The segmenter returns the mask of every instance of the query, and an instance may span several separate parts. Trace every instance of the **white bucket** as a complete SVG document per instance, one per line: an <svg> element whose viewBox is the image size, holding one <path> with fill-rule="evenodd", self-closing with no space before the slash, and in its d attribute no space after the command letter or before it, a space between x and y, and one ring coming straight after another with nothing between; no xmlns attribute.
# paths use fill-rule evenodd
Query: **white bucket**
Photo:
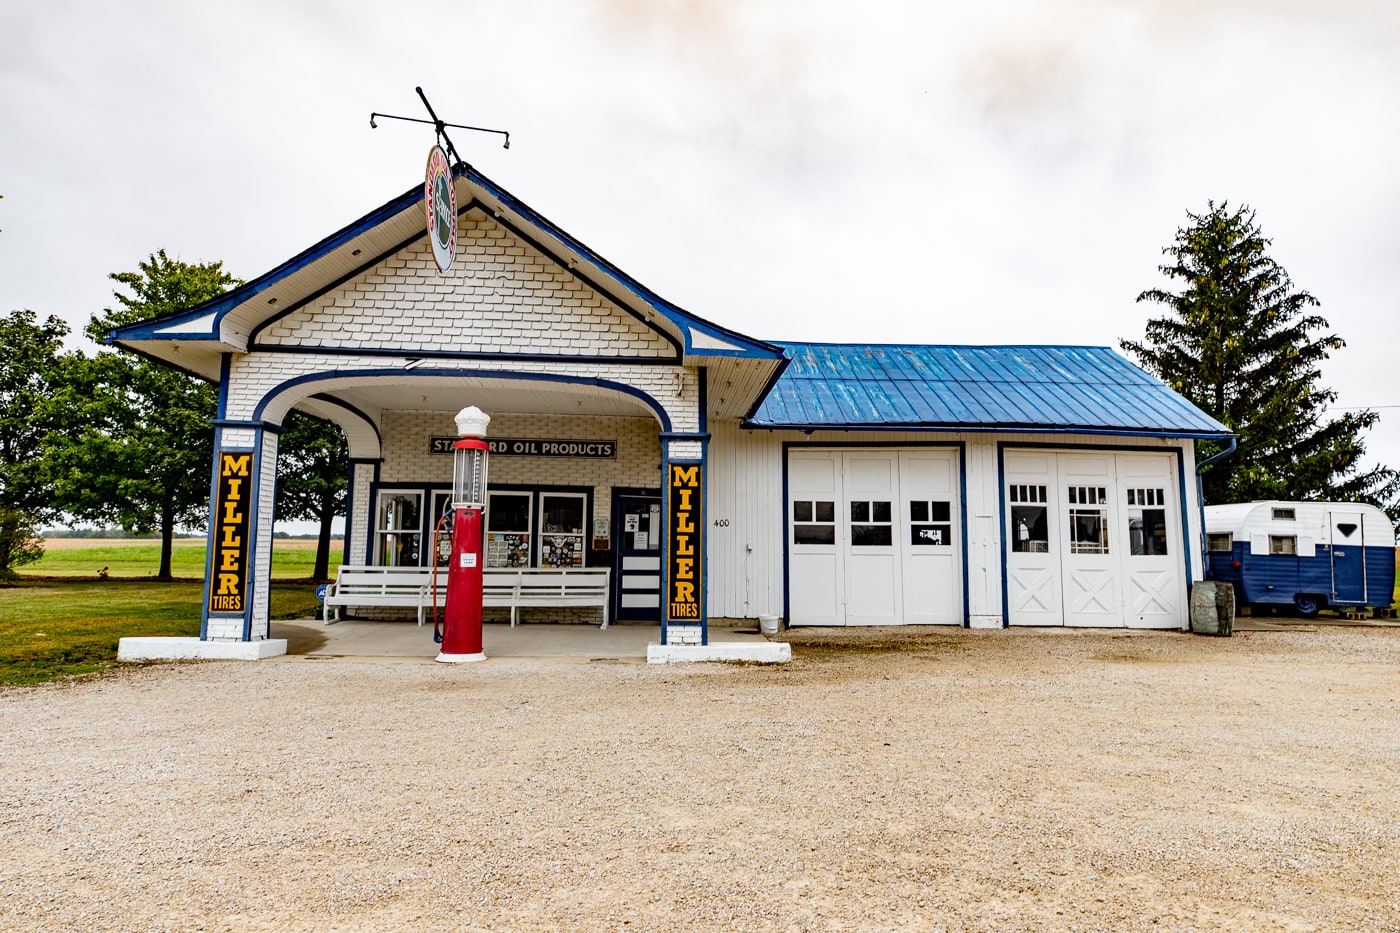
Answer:
<svg viewBox="0 0 1400 933"><path fill-rule="evenodd" d="M773 636L777 634L779 629L779 617L776 615L759 615L759 625L761 633L765 636Z"/></svg>

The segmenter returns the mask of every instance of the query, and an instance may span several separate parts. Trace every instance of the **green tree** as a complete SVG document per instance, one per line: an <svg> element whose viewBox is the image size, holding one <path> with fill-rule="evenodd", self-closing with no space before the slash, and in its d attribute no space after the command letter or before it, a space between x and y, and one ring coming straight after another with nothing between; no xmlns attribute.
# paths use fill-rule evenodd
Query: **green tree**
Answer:
<svg viewBox="0 0 1400 933"><path fill-rule="evenodd" d="M61 382L64 365L62 342L70 329L54 315L41 322L31 310L17 310L0 319L0 443L0 581L13 579L15 566L35 560L42 555L42 542L37 533L39 523L54 517L53 491L43 475L44 439L52 427L46 403Z"/></svg>
<svg viewBox="0 0 1400 933"><path fill-rule="evenodd" d="M1164 306L1165 315L1148 320L1144 342L1121 340L1119 345L1151 372L1239 435L1237 453L1215 464L1204 476L1206 502L1221 503L1262 499L1367 501L1387 509L1393 518L1400 517L1400 474L1381 466L1363 471L1364 432L1379 420L1375 411L1330 413L1337 392L1321 384L1321 363L1345 341L1329 332L1329 321L1313 311L1320 303L1310 293L1296 289L1287 272L1266 253L1272 242L1261 235L1253 210L1209 202L1204 214L1188 213L1190 224L1179 229L1174 243L1162 250L1171 260L1159 268L1180 290L1148 289L1136 299ZM1200 454L1207 457L1219 448L1203 443Z"/></svg>
<svg viewBox="0 0 1400 933"><path fill-rule="evenodd" d="M63 509L82 519L114 522L130 533L160 532L162 545L158 578L170 579L174 530L178 527L201 528L207 524L216 394L210 385L173 369L124 352L101 350L77 367L56 401L73 427L54 441L50 472ZM169 259L162 249L140 264L138 272L113 273L109 277L128 291L114 290L119 307L94 315L84 334L100 344L113 328L181 311L217 296L236 283L219 262L191 264Z"/></svg>
<svg viewBox="0 0 1400 933"><path fill-rule="evenodd" d="M349 455L346 440L338 427L331 423L293 410L284 422L278 445L278 485L276 501L277 520L308 520L320 522L313 578L317 580L329 580L329 557L333 519L345 509L348 484Z"/></svg>

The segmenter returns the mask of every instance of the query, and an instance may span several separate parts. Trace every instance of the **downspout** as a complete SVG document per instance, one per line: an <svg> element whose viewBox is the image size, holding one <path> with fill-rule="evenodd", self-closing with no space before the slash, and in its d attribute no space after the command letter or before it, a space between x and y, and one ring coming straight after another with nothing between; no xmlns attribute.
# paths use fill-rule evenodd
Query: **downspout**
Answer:
<svg viewBox="0 0 1400 933"><path fill-rule="evenodd" d="M1207 579L1209 575L1209 565L1208 538L1206 530L1202 474L1206 468L1236 453L1238 435L1230 435L1226 449L1211 457L1196 466L1198 503L1200 518L1200 526L1202 531L1201 548L1203 579Z"/></svg>

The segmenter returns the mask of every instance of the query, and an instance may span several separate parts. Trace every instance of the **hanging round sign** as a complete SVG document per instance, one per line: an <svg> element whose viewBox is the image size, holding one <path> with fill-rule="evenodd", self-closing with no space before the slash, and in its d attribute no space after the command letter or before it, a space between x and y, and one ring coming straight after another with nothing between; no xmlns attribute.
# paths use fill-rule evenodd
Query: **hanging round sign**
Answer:
<svg viewBox="0 0 1400 933"><path fill-rule="evenodd" d="M425 176L425 196L427 231L437 266L443 273L449 269L455 256L457 235L455 191L448 157L440 146L434 145L429 153Z"/></svg>

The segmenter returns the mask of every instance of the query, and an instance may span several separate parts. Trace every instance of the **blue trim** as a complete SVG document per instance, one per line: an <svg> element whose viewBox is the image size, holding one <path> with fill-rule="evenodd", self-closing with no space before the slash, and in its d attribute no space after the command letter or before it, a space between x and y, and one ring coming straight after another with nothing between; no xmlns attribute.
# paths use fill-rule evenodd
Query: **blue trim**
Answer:
<svg viewBox="0 0 1400 933"><path fill-rule="evenodd" d="M424 195L421 183L264 274L205 303L168 315L114 329L108 339L114 342L125 341L173 339L169 336L159 337L154 333L181 322L194 320L212 312L217 315L212 328L213 336L205 339L219 339L223 317L234 308L253 298L273 285L364 233L392 219L421 201ZM178 335L180 341L192 339L187 335Z"/></svg>
<svg viewBox="0 0 1400 933"><path fill-rule="evenodd" d="M351 378L391 378L401 382L410 382L423 377L444 378L481 378L508 381L531 381L554 382L573 385L590 385L622 393L639 399L652 411L665 432L671 429L670 418L664 407L647 393L631 386L595 377L578 377L540 373L527 373L504 370L469 370L449 369L443 370L418 368L405 372L401 370L371 369L342 370L304 375L280 383L267 392L254 410L254 419L261 419L271 401L293 387L309 383Z"/></svg>
<svg viewBox="0 0 1400 933"><path fill-rule="evenodd" d="M998 538L1002 543L1000 550L1000 579L1002 618L1002 629L1009 628L1009 608L1008 561L1005 539L1007 533L1008 519L1006 508L1006 494L1007 484L1005 478L1004 453L999 443L996 454L997 462L997 495L999 510Z"/></svg>
<svg viewBox="0 0 1400 933"><path fill-rule="evenodd" d="M789 521L789 451L794 448L815 450L906 449L932 449L955 450L958 456L959 470L959 492L962 560L962 598L963 616L962 627L970 628L969 565L969 547L967 518L966 443L960 440L936 441L881 441L877 442L839 441L833 442L804 440L800 441L785 441L781 442L783 561L783 611L785 621L791 626L790 603L790 571L789 558L790 546Z"/></svg>
<svg viewBox="0 0 1400 933"><path fill-rule="evenodd" d="M962 531L962 541L963 627L970 628L969 562L969 548L967 510L967 483L966 479L967 457L965 442L958 441L960 506Z"/></svg>
<svg viewBox="0 0 1400 933"><path fill-rule="evenodd" d="M982 434L1035 434L1093 436L1136 437L1170 440L1182 439L1221 440L1223 435L1214 433L1105 429L1042 425L1018 426L949 423L867 424L858 423L824 424L759 424L746 421L739 426L746 430L791 430L807 432L819 431L844 433L865 432L928 432Z"/></svg>
<svg viewBox="0 0 1400 933"><path fill-rule="evenodd" d="M1189 523L1187 517L1187 497L1184 468L1184 453L1180 448L1176 448L1177 462L1180 510L1180 518L1186 575L1186 594L1189 614L1189 601L1193 578L1191 556L1194 552L1190 545ZM1203 560L1202 572L1204 577L1207 568ZM1204 533L1204 523L1201 529Z"/></svg>
<svg viewBox="0 0 1400 933"><path fill-rule="evenodd" d="M227 418L228 390L230 377L232 354L226 352L221 355L220 374L218 384L218 392L216 414L216 418L221 421Z"/></svg>
<svg viewBox="0 0 1400 933"><path fill-rule="evenodd" d="M708 440L708 369L701 365L698 369L698 427L699 433L705 434Z"/></svg>
<svg viewBox="0 0 1400 933"><path fill-rule="evenodd" d="M375 420L355 406L327 394L315 394L307 397L317 401L336 406L349 412L363 421L373 432L382 455L383 443L382 434ZM358 458L362 459L372 459L370 458Z"/></svg>

